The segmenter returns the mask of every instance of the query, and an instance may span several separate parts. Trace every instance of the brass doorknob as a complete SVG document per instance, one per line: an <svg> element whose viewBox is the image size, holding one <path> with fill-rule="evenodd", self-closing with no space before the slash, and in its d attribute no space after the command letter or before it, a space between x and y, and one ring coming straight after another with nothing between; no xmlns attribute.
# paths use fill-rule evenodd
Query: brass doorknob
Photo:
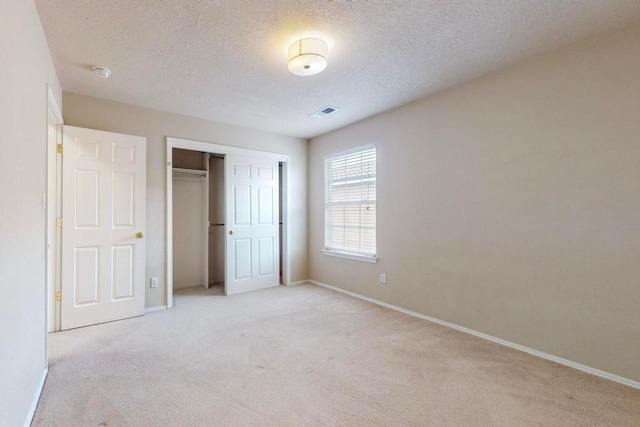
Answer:
<svg viewBox="0 0 640 427"><path fill-rule="evenodd" d="M229 230L229 235L233 235L233 231L231 230Z"/></svg>
<svg viewBox="0 0 640 427"><path fill-rule="evenodd" d="M136 238L141 239L139 238L143 238L143 233L141 232L137 232L136 234Z"/></svg>

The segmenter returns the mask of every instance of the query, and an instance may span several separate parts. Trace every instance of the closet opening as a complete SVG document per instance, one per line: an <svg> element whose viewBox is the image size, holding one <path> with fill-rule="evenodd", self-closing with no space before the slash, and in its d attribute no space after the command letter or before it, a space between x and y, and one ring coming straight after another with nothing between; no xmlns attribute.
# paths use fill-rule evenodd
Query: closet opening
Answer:
<svg viewBox="0 0 640 427"><path fill-rule="evenodd" d="M226 295L280 285L287 285L289 280L288 233L287 215L288 209L288 156L167 137L167 307L173 306L173 292L213 295ZM247 236L247 226L257 224L258 230ZM249 222L243 220L243 211L252 216ZM261 234L266 229L271 230L268 236ZM242 208L243 203L250 203L249 208ZM230 275L229 266L234 266ZM229 260L230 250L234 250Z"/></svg>
<svg viewBox="0 0 640 427"><path fill-rule="evenodd" d="M173 187L173 288L174 292L189 288L201 287L210 290L210 294L224 295L224 255L224 155L174 148L172 173Z"/></svg>

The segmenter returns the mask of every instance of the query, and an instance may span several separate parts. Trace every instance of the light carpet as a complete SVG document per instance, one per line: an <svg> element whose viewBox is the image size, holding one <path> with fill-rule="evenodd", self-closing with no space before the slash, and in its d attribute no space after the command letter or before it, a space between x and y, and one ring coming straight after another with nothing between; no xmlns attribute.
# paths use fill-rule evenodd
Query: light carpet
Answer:
<svg viewBox="0 0 640 427"><path fill-rule="evenodd" d="M287 286L226 297L217 288L207 291L194 288L176 293L174 308L131 319L51 334L49 374L32 424L36 426L474 426L640 426L640 391L577 371L576 370L313 285Z"/></svg>

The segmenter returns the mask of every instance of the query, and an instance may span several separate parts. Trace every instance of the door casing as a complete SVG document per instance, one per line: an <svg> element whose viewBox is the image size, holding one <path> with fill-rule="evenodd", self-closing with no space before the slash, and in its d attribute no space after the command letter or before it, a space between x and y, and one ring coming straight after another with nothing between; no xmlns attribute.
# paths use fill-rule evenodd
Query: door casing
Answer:
<svg viewBox="0 0 640 427"><path fill-rule="evenodd" d="M173 224L172 155L172 148L178 148L197 151L206 153L226 155L234 155L252 157L261 157L275 160L283 164L282 201L283 233L281 244L283 261L282 284L287 285L291 283L290 277L289 232L290 181L289 177L290 171L290 155L268 152L217 144L171 137L167 137L167 167L166 171L167 181L167 194L166 207L167 217L166 222L167 226L166 291L167 308L171 308L173 304Z"/></svg>
<svg viewBox="0 0 640 427"><path fill-rule="evenodd" d="M47 160L46 166L47 180L46 194L43 198L44 204L46 210L45 257L46 297L46 333L60 331L60 317L59 302L56 302L55 294L60 291L60 245L61 241L59 230L56 225L56 218L60 217L61 211L61 157L57 150L57 144L62 142L63 117L50 87L48 87L48 95L47 140L46 144ZM55 135L51 135L49 123L53 123L55 127Z"/></svg>

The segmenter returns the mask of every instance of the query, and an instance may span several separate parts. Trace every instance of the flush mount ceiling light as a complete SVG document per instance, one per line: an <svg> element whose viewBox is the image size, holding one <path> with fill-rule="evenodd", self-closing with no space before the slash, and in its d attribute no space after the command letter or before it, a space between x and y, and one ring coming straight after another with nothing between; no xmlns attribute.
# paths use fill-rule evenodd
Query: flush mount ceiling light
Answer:
<svg viewBox="0 0 640 427"><path fill-rule="evenodd" d="M327 66L328 45L325 41L317 38L304 38L295 42L289 47L288 56L288 68L291 73L301 76L308 76L317 74L324 70Z"/></svg>
<svg viewBox="0 0 640 427"><path fill-rule="evenodd" d="M93 70L96 75L101 78L106 79L110 77L111 72L108 68L101 66L93 66Z"/></svg>

